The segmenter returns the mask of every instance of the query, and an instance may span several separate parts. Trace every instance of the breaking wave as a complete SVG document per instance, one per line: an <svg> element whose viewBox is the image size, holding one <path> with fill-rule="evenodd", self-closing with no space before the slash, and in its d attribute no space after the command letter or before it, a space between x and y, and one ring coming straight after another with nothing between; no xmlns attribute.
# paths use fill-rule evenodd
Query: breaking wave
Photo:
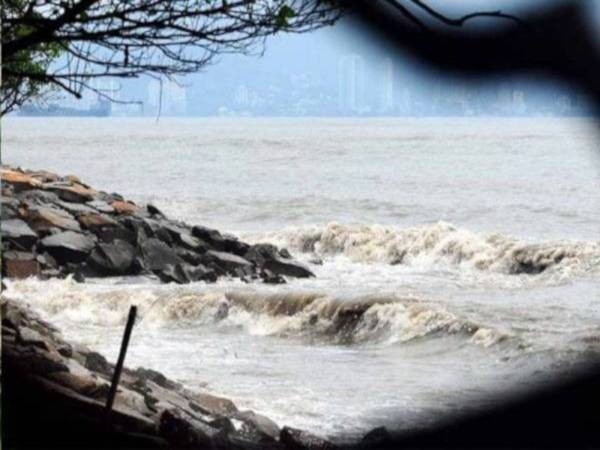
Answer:
<svg viewBox="0 0 600 450"><path fill-rule="evenodd" d="M403 229L373 225L342 225L334 222L327 225L285 230L260 236L257 240L267 240L295 251L326 257L342 255L357 263L381 263L423 267L450 266L510 274L538 274L547 270L555 270L583 274L600 269L600 243L562 241L531 244L502 234L480 234L458 228L446 222L438 222L432 225Z"/></svg>
<svg viewBox="0 0 600 450"><path fill-rule="evenodd" d="M58 323L77 324L84 326L117 326L125 322L130 304L137 303L140 316L137 327L212 326L225 330L234 329L255 335L305 339L311 343L352 344L385 344L406 343L417 339L454 336L488 347L505 340L511 336L460 318L440 307L434 307L417 298L383 297L362 297L351 300L343 300L317 293L271 293L251 291L222 291L196 292L189 288L168 289L161 286L96 286L89 284L78 284L69 279L45 281L30 279L17 282L9 282L7 296L25 301Z"/></svg>

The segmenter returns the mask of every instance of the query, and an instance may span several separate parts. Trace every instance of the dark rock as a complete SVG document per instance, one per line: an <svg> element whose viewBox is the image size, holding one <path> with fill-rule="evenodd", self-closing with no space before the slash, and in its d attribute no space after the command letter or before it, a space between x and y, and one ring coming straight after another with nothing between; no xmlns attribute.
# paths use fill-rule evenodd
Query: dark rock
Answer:
<svg viewBox="0 0 600 450"><path fill-rule="evenodd" d="M87 201L86 205L102 213L104 213L111 214L115 212L115 210L110 204L105 201L101 200L93 200L88 202Z"/></svg>
<svg viewBox="0 0 600 450"><path fill-rule="evenodd" d="M140 244L140 248L145 268L151 272L163 270L166 266L170 265L174 266L183 262L181 258L177 255L175 251L163 242L155 238L149 238L144 240Z"/></svg>
<svg viewBox="0 0 600 450"><path fill-rule="evenodd" d="M244 256L245 258L266 270L274 274L300 278L313 277L314 275L311 271L299 263L286 257L284 258L281 253L273 244L262 244L252 245ZM286 249L283 255L289 255Z"/></svg>
<svg viewBox="0 0 600 450"><path fill-rule="evenodd" d="M163 213L155 206L151 204L147 204L146 207L146 208L148 212L151 216L158 216L163 218L165 217Z"/></svg>
<svg viewBox="0 0 600 450"><path fill-rule="evenodd" d="M291 259L292 257L292 256L289 251L285 248L283 248L279 250L279 256L283 257L284 258Z"/></svg>
<svg viewBox="0 0 600 450"><path fill-rule="evenodd" d="M263 244L258 244L252 245L244 255L244 258L254 263L260 267L268 260L278 257L278 250L276 246L269 244L261 243Z"/></svg>
<svg viewBox="0 0 600 450"><path fill-rule="evenodd" d="M192 229L192 235L195 237L200 239L205 242L216 251L232 253L238 256L242 256L247 252L250 247L249 245L240 241L236 238L232 236L224 236L217 230L201 226L194 226Z"/></svg>
<svg viewBox="0 0 600 450"><path fill-rule="evenodd" d="M101 242L111 243L115 240L121 240L127 242L132 245L136 245L136 233L127 228L123 226L116 227L110 226L108 227L102 227L94 229L94 233Z"/></svg>
<svg viewBox="0 0 600 450"><path fill-rule="evenodd" d="M279 439L281 443L291 450L333 450L338 448L330 442L324 439L304 431L285 426L281 431Z"/></svg>
<svg viewBox="0 0 600 450"><path fill-rule="evenodd" d="M165 265L160 269L154 269L154 274L158 276L160 280L164 283L174 282L180 284L185 284L191 281L187 270L185 265L179 263L174 265L170 264Z"/></svg>
<svg viewBox="0 0 600 450"><path fill-rule="evenodd" d="M42 206L34 206L26 209L26 220L32 229L39 233L50 231L55 228L62 230L81 231L79 224L69 213L63 210L55 208Z"/></svg>
<svg viewBox="0 0 600 450"><path fill-rule="evenodd" d="M289 276L299 278L306 278L315 276L310 270L296 261L284 259L278 257L266 261L262 266L264 270L268 270L278 275Z"/></svg>
<svg viewBox="0 0 600 450"><path fill-rule="evenodd" d="M177 247L175 250L178 256L182 259L187 263L193 266L197 266L202 264L203 259L202 254L182 248Z"/></svg>
<svg viewBox="0 0 600 450"><path fill-rule="evenodd" d="M26 252L10 251L6 251L3 255L3 267L5 275L9 278L23 279L26 278L39 275L40 270L40 266L38 262L35 258L34 254Z"/></svg>
<svg viewBox="0 0 600 450"><path fill-rule="evenodd" d="M57 267L57 263L56 261L49 253L45 252L46 253L38 254L36 258L40 265L44 268L55 268Z"/></svg>
<svg viewBox="0 0 600 450"><path fill-rule="evenodd" d="M88 370L100 373L101 374L111 376L113 371L113 369L104 356L98 353L94 352L89 352L85 357L85 361L84 365Z"/></svg>
<svg viewBox="0 0 600 450"><path fill-rule="evenodd" d="M196 281L217 282L217 275L215 271L201 264L193 267L187 267L186 270L187 276L190 281Z"/></svg>
<svg viewBox="0 0 600 450"><path fill-rule="evenodd" d="M1 235L3 239L13 243L22 249L30 249L36 242L38 238L35 232L23 220L17 219L10 219L8 220L2 220L0 224Z"/></svg>
<svg viewBox="0 0 600 450"><path fill-rule="evenodd" d="M59 263L63 264L69 262L83 262L91 251L95 246L94 239L86 235L70 231L66 231L44 238L40 243L40 247L48 251Z"/></svg>
<svg viewBox="0 0 600 450"><path fill-rule="evenodd" d="M139 377L145 381L151 381L159 386L170 390L174 390L180 387L180 385L169 380L164 375L159 372L149 369L140 367L135 370L134 374Z"/></svg>
<svg viewBox="0 0 600 450"><path fill-rule="evenodd" d="M286 283L285 279L281 276L276 274L268 270L265 270L261 271L260 276L262 279L264 283L271 284L284 284Z"/></svg>
<svg viewBox="0 0 600 450"><path fill-rule="evenodd" d="M110 217L104 214L100 213L96 213L87 213L81 214L78 218L80 224L85 228L91 230L102 228L114 227L118 227L120 224Z"/></svg>
<svg viewBox="0 0 600 450"><path fill-rule="evenodd" d="M167 409L161 414L159 424L159 431L160 435L167 439L174 448L191 449L210 449L214 446L209 435L205 431L205 429L192 425L191 420L183 418L181 413L175 409ZM217 430L213 428L214 432L210 434L216 434ZM211 428L210 426L206 425L206 428Z"/></svg>
<svg viewBox="0 0 600 450"><path fill-rule="evenodd" d="M383 445L388 444L392 442L392 437L388 430L384 427L378 427L368 432L362 439L361 442L361 447L365 447L370 448Z"/></svg>
<svg viewBox="0 0 600 450"><path fill-rule="evenodd" d="M134 262L136 255L136 249L130 244L124 241L118 239L110 243L99 243L92 251L87 261L88 265L95 270L101 275L107 276L114 275L124 275L131 274L134 266Z"/></svg>
<svg viewBox="0 0 600 450"><path fill-rule="evenodd" d="M252 269L252 263L241 257L233 254L210 250L203 255L203 260L215 264L228 274L235 274L236 269Z"/></svg>

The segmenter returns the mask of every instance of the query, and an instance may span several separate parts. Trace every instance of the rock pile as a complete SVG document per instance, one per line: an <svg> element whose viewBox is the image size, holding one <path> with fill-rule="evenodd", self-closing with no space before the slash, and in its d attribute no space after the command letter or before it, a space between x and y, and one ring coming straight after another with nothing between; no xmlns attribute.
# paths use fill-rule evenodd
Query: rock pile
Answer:
<svg viewBox="0 0 600 450"><path fill-rule="evenodd" d="M45 171L28 171L3 166L1 170L2 187L1 204L1 229L3 244L3 273L10 278L22 278L30 276L59 277L74 274L75 278L152 274L164 282L187 283L195 281L213 282L222 276L236 277L244 280L259 279L267 283L285 283L285 277L314 277L311 271L293 259L287 250L268 244L249 245L233 236L202 226L192 226L169 219L153 205L139 206L115 193L110 194L93 189L73 175L61 176Z"/></svg>
<svg viewBox="0 0 600 450"><path fill-rule="evenodd" d="M192 392L158 372L143 368L123 370L112 412L106 417L105 405L114 367L101 355L81 346L73 346L63 340L58 331L29 310L5 297L2 301L2 364L4 408L3 419L7 441L34 444L39 439L49 445L44 439L61 439L73 446L88 444L92 446L110 443L119 447L126 442L137 448L271 449L324 450L336 448L330 442L307 432L287 427L281 428L270 419L254 412L240 410L230 400L203 392ZM20 421L17 417L18 408L28 405ZM44 436L39 427L54 436ZM89 442L95 438L104 439L104 442ZM85 442L79 442L75 437L78 433Z"/></svg>

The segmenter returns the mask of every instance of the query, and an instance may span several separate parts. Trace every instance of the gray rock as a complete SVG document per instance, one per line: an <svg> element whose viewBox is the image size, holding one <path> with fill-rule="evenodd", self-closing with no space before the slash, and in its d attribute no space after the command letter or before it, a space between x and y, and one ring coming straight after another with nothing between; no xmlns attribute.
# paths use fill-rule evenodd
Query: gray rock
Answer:
<svg viewBox="0 0 600 450"><path fill-rule="evenodd" d="M100 212L110 214L114 213L115 211L113 207L105 201L101 200L93 200L87 202L86 205Z"/></svg>
<svg viewBox="0 0 600 450"><path fill-rule="evenodd" d="M62 201L63 200L58 200L53 203L72 214L76 215L96 212L96 210L91 207L84 204L75 203Z"/></svg>
<svg viewBox="0 0 600 450"><path fill-rule="evenodd" d="M49 349L46 341L40 333L30 328L26 327L21 327L18 331L18 337L20 342L26 345L30 345L38 347L45 350Z"/></svg>
<svg viewBox="0 0 600 450"><path fill-rule="evenodd" d="M149 238L142 241L139 245L145 268L149 271L154 272L163 270L167 266L171 265L172 266L183 263L182 259L177 255L175 251L163 242L155 238Z"/></svg>
<svg viewBox="0 0 600 450"><path fill-rule="evenodd" d="M31 229L27 223L19 219L10 219L8 220L2 220L0 224L0 228L3 240L6 240L13 243L22 249L30 249L36 242L38 238L37 234Z"/></svg>
<svg viewBox="0 0 600 450"><path fill-rule="evenodd" d="M40 247L48 251L59 263L63 264L69 262L83 262L95 246L95 240L89 236L71 231L66 231L44 238L40 243Z"/></svg>
<svg viewBox="0 0 600 450"><path fill-rule="evenodd" d="M27 216L27 221L31 228L38 232L48 232L55 228L60 230L81 231L79 223L67 211L53 207L41 206L34 206L27 208L26 214Z"/></svg>
<svg viewBox="0 0 600 450"><path fill-rule="evenodd" d="M118 275L124 275L131 274L135 268L134 263L136 255L136 250L130 243L117 239L110 243L99 243L92 251L87 261L89 266L103 276Z"/></svg>
<svg viewBox="0 0 600 450"><path fill-rule="evenodd" d="M51 204L56 203L60 201L59 197L53 192L37 189L30 190L21 192L18 196L19 199L28 203L32 205L47 206Z"/></svg>
<svg viewBox="0 0 600 450"><path fill-rule="evenodd" d="M244 423L241 430L243 434L253 435L258 438L259 442L272 441L278 440L280 435L280 430L278 426L275 422L268 418L252 411L246 411L242 412L238 412L234 417Z"/></svg>

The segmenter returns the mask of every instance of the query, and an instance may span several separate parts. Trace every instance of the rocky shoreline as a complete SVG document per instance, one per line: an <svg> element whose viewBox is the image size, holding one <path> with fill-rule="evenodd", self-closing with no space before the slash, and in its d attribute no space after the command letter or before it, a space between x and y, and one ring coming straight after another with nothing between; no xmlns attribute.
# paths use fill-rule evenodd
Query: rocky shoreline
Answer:
<svg viewBox="0 0 600 450"><path fill-rule="evenodd" d="M59 331L32 311L27 304L15 301L2 294L2 366L3 434L5 445L21 445L37 447L152 448L271 449L335 449L331 442L302 430L279 426L270 419L252 411L242 411L230 400L203 392L193 392L155 370L124 368L112 411L108 415L105 408L114 367L105 357L82 346L66 342ZM82 283L86 277L142 275L154 277L164 283L214 282L222 277L261 281L267 283L286 283L286 278L314 277L308 268L294 260L287 250L268 244L250 245L233 236L199 225L192 226L168 218L153 205L139 206L117 194L97 191L73 175L62 176L46 171L34 171L2 166L1 226L2 240L2 276L15 279L37 277L42 279L71 276ZM388 434L383 430L374 430L360 446L381 441Z"/></svg>
<svg viewBox="0 0 600 450"><path fill-rule="evenodd" d="M3 411L4 438L9 443L23 440L24 436L16 436L19 431L15 410L30 402L39 405L26 411L28 427L35 429L37 413L50 405L53 412L39 420L48 423L59 421L65 424L70 421L85 423L86 434L81 439L90 439L90 446L97 446L90 437L96 433L115 443L132 442L138 448L193 448L244 449L249 448L298 449L332 449L336 447L326 440L290 427L281 428L268 418L251 411L242 411L230 400L203 392L192 392L156 371L142 368L123 370L113 408L108 417L104 409L114 368L103 356L79 345L72 345L63 340L58 331L24 306L6 298L2 300L2 343ZM72 442L73 435L84 431L55 426L65 434L60 437L64 442ZM33 434L24 439L44 442L45 437Z"/></svg>
<svg viewBox="0 0 600 450"><path fill-rule="evenodd" d="M88 277L147 275L156 277L162 282L186 283L198 281L213 282L222 277L238 278L245 281L260 280L266 283L285 283L286 278L301 278L315 276L310 270L293 259L288 251L269 244L250 245L235 237L201 225L190 225L167 218L160 210L151 204L140 206L118 194L97 191L73 175L62 176L43 170L34 171L2 166L1 227L3 246L3 275L9 278L24 278L35 275L42 278L71 276L80 281Z"/></svg>

